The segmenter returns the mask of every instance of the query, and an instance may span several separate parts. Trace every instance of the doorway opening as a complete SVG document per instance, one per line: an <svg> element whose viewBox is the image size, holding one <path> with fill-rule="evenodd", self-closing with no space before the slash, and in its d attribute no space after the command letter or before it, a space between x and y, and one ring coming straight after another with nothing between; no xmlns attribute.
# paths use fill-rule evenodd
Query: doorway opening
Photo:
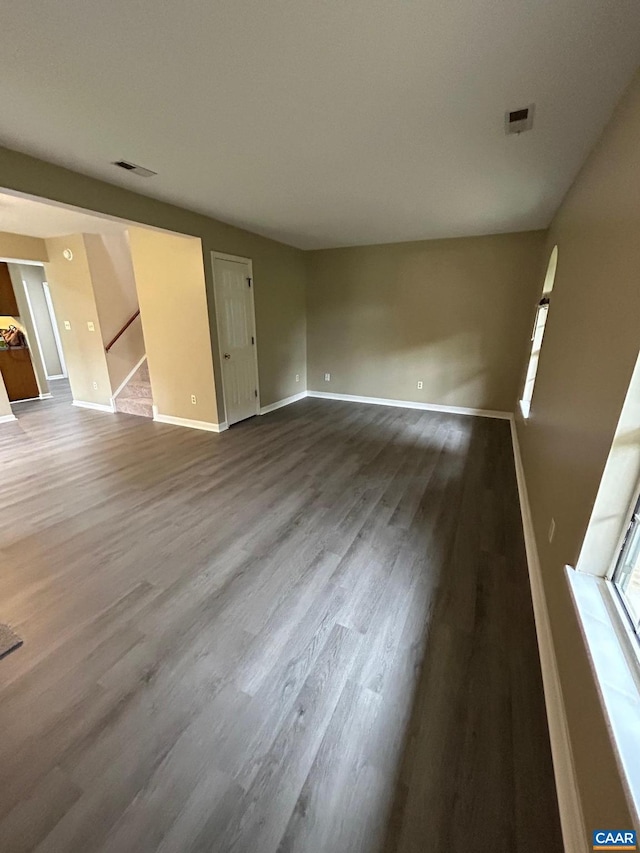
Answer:
<svg viewBox="0 0 640 853"><path fill-rule="evenodd" d="M0 369L10 403L51 397L50 381L67 378L66 367L44 271L43 264L12 262L8 260L0 260Z"/></svg>
<svg viewBox="0 0 640 853"><path fill-rule="evenodd" d="M65 381L72 405L105 412L136 415L162 422L219 432L218 414L205 279L204 257L200 238L115 218L8 191L0 191L0 261L5 268L0 265L0 319L0 328L7 328L10 343L0 344L0 375L9 393L0 387L0 419L13 421L13 405L18 418L61 388ZM29 381L21 391L16 366L20 360ZM26 410L19 402L31 401Z"/></svg>

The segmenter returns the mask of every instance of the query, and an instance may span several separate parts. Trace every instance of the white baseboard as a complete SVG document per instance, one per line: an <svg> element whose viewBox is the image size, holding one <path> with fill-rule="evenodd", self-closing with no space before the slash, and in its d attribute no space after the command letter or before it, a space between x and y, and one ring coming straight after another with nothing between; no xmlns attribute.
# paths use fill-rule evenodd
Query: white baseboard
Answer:
<svg viewBox="0 0 640 853"><path fill-rule="evenodd" d="M512 416L511 412L464 407L461 407L401 400L317 391L304 391L260 408L260 414L263 415L298 401L307 397L397 407L454 414L459 414L500 419L511 420Z"/></svg>
<svg viewBox="0 0 640 853"><path fill-rule="evenodd" d="M539 559L515 421L512 416L511 421L512 441L526 552L542 675L554 770L564 845L566 853L584 853L588 848L581 803L579 794L564 702L551 630L549 615L542 580Z"/></svg>
<svg viewBox="0 0 640 853"><path fill-rule="evenodd" d="M53 395L49 392L43 394L39 394L39 399L51 399Z"/></svg>
<svg viewBox="0 0 640 853"><path fill-rule="evenodd" d="M509 412L443 405L402 400L371 397L316 391L307 391L307 397L354 402L414 409L428 411L477 416L510 420L512 416Z"/></svg>
<svg viewBox="0 0 640 853"><path fill-rule="evenodd" d="M143 356L128 374L118 387L111 397L112 404L115 406L115 400L147 358L146 353Z"/></svg>
<svg viewBox="0 0 640 853"><path fill-rule="evenodd" d="M85 401L73 400L72 405L77 407L100 411L104 412L113 413L114 409L112 405L108 404L102 404L90 402Z"/></svg>
<svg viewBox="0 0 640 853"><path fill-rule="evenodd" d="M53 381L67 378L66 374L58 374L54 375L47 375L47 377L46 377L48 381Z"/></svg>
<svg viewBox="0 0 640 853"><path fill-rule="evenodd" d="M153 406L153 420L157 422L162 423L190 428L211 432L219 433L228 429L227 421L220 424L170 416L158 413L157 407Z"/></svg>
<svg viewBox="0 0 640 853"><path fill-rule="evenodd" d="M280 400L266 406L260 408L259 414L263 415L281 408L296 402L307 397L307 391L303 391L299 393Z"/></svg>
<svg viewBox="0 0 640 853"><path fill-rule="evenodd" d="M17 418L12 414L8 414L4 415L0 415L0 424L9 422L17 420Z"/></svg>

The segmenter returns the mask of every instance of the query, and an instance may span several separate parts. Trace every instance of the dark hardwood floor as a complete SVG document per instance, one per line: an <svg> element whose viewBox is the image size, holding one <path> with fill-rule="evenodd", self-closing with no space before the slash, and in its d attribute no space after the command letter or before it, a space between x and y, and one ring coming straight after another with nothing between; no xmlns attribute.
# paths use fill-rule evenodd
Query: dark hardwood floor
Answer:
<svg viewBox="0 0 640 853"><path fill-rule="evenodd" d="M20 421L0 426L1 552L0 619L22 634L24 646L0 662L0 851L51 853L232 853L559 853L562 847L508 423L495 420L308 399L218 435L70 407L65 383L54 385L54 399L15 407Z"/></svg>

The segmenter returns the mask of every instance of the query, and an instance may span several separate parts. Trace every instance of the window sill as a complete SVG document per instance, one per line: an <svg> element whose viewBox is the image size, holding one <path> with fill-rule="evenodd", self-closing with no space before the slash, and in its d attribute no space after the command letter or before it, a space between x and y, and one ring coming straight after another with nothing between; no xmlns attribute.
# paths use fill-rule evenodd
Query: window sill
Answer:
<svg viewBox="0 0 640 853"><path fill-rule="evenodd" d="M638 759L638 733L640 729L640 646L621 608L616 591L610 581L566 567L567 578L588 650L592 667L606 713L611 734L616 747L630 802L637 816L640 815L640 763Z"/></svg>
<svg viewBox="0 0 640 853"><path fill-rule="evenodd" d="M529 418L530 410L530 406L531 406L530 402L524 400L520 400L519 405L522 416L525 420Z"/></svg>

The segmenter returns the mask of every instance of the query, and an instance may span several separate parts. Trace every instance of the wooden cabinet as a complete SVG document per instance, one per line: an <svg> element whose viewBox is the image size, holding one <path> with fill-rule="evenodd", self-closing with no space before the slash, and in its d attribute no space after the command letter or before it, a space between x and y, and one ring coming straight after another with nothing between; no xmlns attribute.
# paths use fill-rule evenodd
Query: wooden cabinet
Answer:
<svg viewBox="0 0 640 853"><path fill-rule="evenodd" d="M5 316L18 317L19 311L7 264L3 262L0 265L0 315Z"/></svg>
<svg viewBox="0 0 640 853"><path fill-rule="evenodd" d="M4 381L10 402L20 400L36 398L40 395L28 347L0 350L0 372Z"/></svg>

